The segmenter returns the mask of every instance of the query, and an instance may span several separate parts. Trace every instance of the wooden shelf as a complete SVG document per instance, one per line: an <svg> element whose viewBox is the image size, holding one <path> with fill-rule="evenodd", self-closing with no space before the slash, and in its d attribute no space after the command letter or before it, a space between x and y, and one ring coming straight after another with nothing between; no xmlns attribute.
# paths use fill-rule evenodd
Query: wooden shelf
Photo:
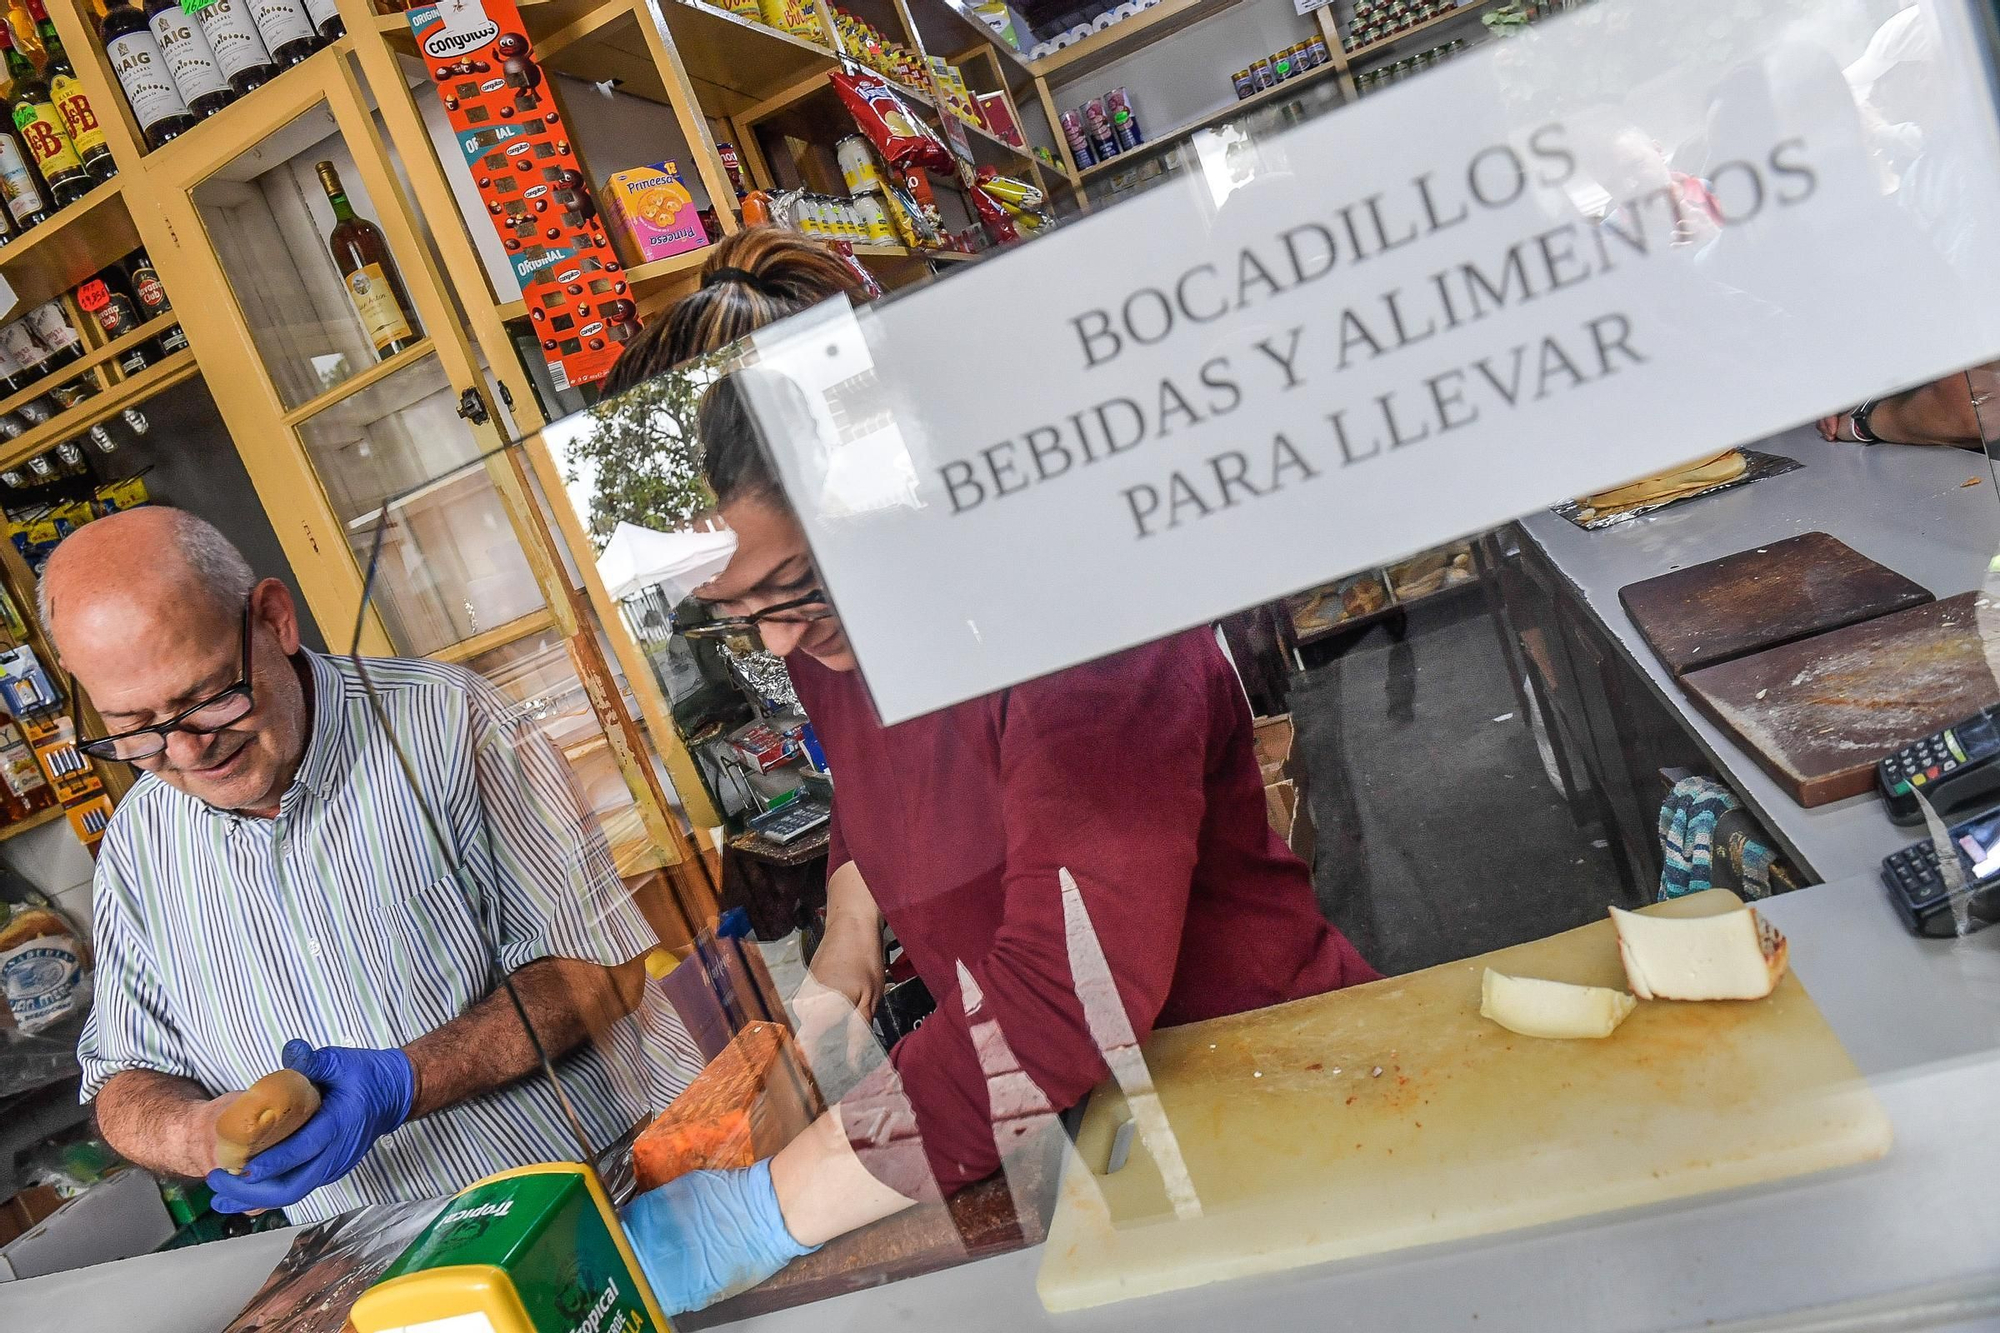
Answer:
<svg viewBox="0 0 2000 1333"><path fill-rule="evenodd" d="M0 470L11 469L57 444L86 432L89 428L200 372L191 349L183 349L7 442L0 444Z"/></svg>
<svg viewBox="0 0 2000 1333"><path fill-rule="evenodd" d="M704 264L713 248L711 244L624 270L630 298L643 307L659 295L690 279L691 275ZM497 309L503 321L522 320L529 316L523 299L500 305Z"/></svg>
<svg viewBox="0 0 2000 1333"><path fill-rule="evenodd" d="M1361 61L1375 58L1424 34L1435 28L1462 20L1483 10L1493 0L1471 0L1471 2L1425 20L1402 32L1344 51L1350 68Z"/></svg>
<svg viewBox="0 0 2000 1333"><path fill-rule="evenodd" d="M1037 72L1026 56L1009 46L980 20L966 13L948 0L909 0L910 10L928 52L952 59L950 52L961 52L978 43L986 44L995 52L1005 73L1004 78L1010 88L1023 87ZM954 30L959 34L954 40L942 35Z"/></svg>
<svg viewBox="0 0 2000 1333"><path fill-rule="evenodd" d="M284 415L283 420L289 426L299 425L378 384L408 366L415 364L433 352L433 342L427 335L410 347L362 368Z"/></svg>
<svg viewBox="0 0 2000 1333"><path fill-rule="evenodd" d="M1338 65L1327 63L1316 67L1299 76L1259 91L1248 98L1239 99L1202 116L1179 125L1164 134L1154 134L1138 147L1080 169L1078 177L1080 183L1108 173L1122 165L1131 165L1149 156L1151 152L1188 138L1201 131L1246 115L1260 108L1296 95L1340 72Z"/></svg>
<svg viewBox="0 0 2000 1333"><path fill-rule="evenodd" d="M735 118L812 76L840 68L840 57L827 47L694 0L656 0L674 44L708 114Z"/></svg>
<svg viewBox="0 0 2000 1333"><path fill-rule="evenodd" d="M1377 574L1390 598L1390 602L1376 610L1309 631L1300 631L1294 621L1291 625L1294 647L1309 646L1376 623L1393 615L1442 597L1481 586L1481 580L1477 576L1454 583L1448 583L1429 592L1407 599L1398 597L1383 571L1377 570Z"/></svg>
<svg viewBox="0 0 2000 1333"><path fill-rule="evenodd" d="M178 314L169 311L73 362L64 366L0 401L0 416L12 412L21 406L114 360L135 345L158 335L179 322Z"/></svg>
<svg viewBox="0 0 2000 1333"><path fill-rule="evenodd" d="M45 810L37 812L25 819L0 827L0 841L4 841L65 818L67 813L64 807L59 804Z"/></svg>
<svg viewBox="0 0 2000 1333"><path fill-rule="evenodd" d="M0 249L0 272L15 294L22 312L61 295L141 244L123 197L123 177L98 185L78 201L55 212L48 219Z"/></svg>
<svg viewBox="0 0 2000 1333"><path fill-rule="evenodd" d="M1243 0L1164 0L1159 4L1096 33L1080 42L1030 64L1030 68L1035 75L1068 84L1130 53L1143 44L1157 41L1190 25L1234 7Z"/></svg>

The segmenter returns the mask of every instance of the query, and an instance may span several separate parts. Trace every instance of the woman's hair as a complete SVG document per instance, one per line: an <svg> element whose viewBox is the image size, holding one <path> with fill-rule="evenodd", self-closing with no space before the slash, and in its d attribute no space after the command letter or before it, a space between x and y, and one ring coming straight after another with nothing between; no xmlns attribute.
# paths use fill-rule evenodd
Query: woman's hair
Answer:
<svg viewBox="0 0 2000 1333"><path fill-rule="evenodd" d="M832 250L799 233L770 225L741 230L720 242L703 266L700 287L673 305L664 318L649 325L623 351L607 378L606 392L616 394L697 357L714 352L770 324L838 295L863 296L858 278Z"/></svg>
<svg viewBox="0 0 2000 1333"><path fill-rule="evenodd" d="M606 379L606 393L615 395L699 357L721 349L759 329L836 296L864 297L858 278L842 259L813 239L786 229L761 225L738 232L720 242L702 268L701 285L628 344ZM704 451L703 470L719 506L754 496L783 504L783 497L753 412L735 373L722 378L704 394L696 429Z"/></svg>

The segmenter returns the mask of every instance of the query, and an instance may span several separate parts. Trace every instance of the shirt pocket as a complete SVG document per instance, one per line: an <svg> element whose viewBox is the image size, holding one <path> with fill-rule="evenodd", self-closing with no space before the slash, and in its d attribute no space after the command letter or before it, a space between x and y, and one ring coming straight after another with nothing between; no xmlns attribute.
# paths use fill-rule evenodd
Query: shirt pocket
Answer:
<svg viewBox="0 0 2000 1333"><path fill-rule="evenodd" d="M402 896L396 907L404 928L401 935L410 955L402 971L404 978L422 981L453 1006L447 1020L491 991L498 978L498 945L455 874L447 873Z"/></svg>

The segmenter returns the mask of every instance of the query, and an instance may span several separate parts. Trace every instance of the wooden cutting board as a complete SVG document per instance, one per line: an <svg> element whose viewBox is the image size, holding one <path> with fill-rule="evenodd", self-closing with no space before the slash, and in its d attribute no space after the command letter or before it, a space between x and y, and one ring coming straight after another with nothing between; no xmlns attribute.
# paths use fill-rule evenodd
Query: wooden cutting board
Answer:
<svg viewBox="0 0 2000 1333"><path fill-rule="evenodd" d="M1645 640L1674 675L1933 601L1931 592L1823 532L1809 532L1629 585L1619 591L1621 603Z"/></svg>
<svg viewBox="0 0 2000 1333"><path fill-rule="evenodd" d="M1967 593L1692 672L1680 681L1698 709L1735 737L1800 805L1810 807L1873 790L1875 763L1887 753L1968 716L2000 698L2000 688L1984 655L1974 605L1977 594Z"/></svg>
<svg viewBox="0 0 2000 1333"><path fill-rule="evenodd" d="M1537 1040L1511 1034L1477 1015L1483 968L1581 983L1625 986L1609 920L1537 942L1310 1000L1156 1033L1143 1050L1201 1206L1199 1218L1176 1222L1152 1155L1136 1137L1123 1170L1103 1175L1115 1130L1128 1116L1123 1096L1106 1086L1095 1094L1064 1176L1037 1286L1045 1306L1057 1312L1308 1264L1510 1230L1879 1158L1892 1141L1888 1119L1800 983L1788 975L1771 997L1755 1002L1644 1002L1611 1037L1598 1041ZM1731 910L1740 904L1727 891L1713 890L1646 910L1680 916Z"/></svg>

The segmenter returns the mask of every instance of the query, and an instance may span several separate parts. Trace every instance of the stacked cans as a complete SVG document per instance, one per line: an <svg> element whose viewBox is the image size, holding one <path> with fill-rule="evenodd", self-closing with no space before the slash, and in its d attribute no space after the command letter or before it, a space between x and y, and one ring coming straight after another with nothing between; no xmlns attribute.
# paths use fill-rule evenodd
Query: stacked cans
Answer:
<svg viewBox="0 0 2000 1333"><path fill-rule="evenodd" d="M1435 17L1451 12L1459 6L1461 0L1358 0L1343 41L1343 50L1350 52L1393 37Z"/></svg>
<svg viewBox="0 0 2000 1333"><path fill-rule="evenodd" d="M1390 64L1358 74L1355 79L1357 93L1364 92L1399 81L1415 73L1441 62L1466 49L1467 41L1460 39L1435 46L1415 55L1400 59Z"/></svg>
<svg viewBox="0 0 2000 1333"><path fill-rule="evenodd" d="M1233 74L1232 79L1236 96L1240 100L1304 74L1308 71L1331 62L1330 50L1323 36L1315 35L1311 40L1299 43L1274 53Z"/></svg>
<svg viewBox="0 0 2000 1333"><path fill-rule="evenodd" d="M1061 126L1078 168L1084 168L1139 147L1144 141L1129 90L1121 86L1060 116Z"/></svg>

